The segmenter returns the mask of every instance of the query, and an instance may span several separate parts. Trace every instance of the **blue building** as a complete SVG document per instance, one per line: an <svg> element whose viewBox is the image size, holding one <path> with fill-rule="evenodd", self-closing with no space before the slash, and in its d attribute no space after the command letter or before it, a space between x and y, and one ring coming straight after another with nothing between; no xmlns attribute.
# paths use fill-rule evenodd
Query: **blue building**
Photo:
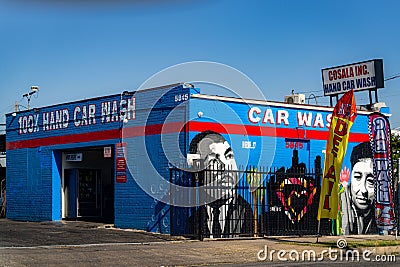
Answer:
<svg viewBox="0 0 400 267"><path fill-rule="evenodd" d="M14 220L39 221L56 221L66 219L88 218L110 222L120 228L133 228L166 233L172 232L170 215L169 188L170 168L197 158L190 149L190 145L199 133L210 131L220 134L232 148L237 166L267 166L288 168L292 166L294 153L305 168L313 168L316 157L323 158L331 119L332 108L317 106L241 99L229 97L202 95L199 88L183 83L132 92L128 92L6 114L7 180L7 218ZM360 111L351 130L348 151L360 143L368 142L368 112ZM348 152L343 167L345 171L351 169L350 156Z"/></svg>

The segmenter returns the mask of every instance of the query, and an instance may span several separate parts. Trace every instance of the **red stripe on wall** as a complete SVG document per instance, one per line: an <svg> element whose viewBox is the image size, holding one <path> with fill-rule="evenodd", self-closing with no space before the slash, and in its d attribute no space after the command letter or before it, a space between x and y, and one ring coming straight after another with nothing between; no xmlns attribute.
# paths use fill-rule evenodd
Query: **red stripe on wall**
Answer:
<svg viewBox="0 0 400 267"><path fill-rule="evenodd" d="M147 126L140 126L124 127L121 133L119 129L114 129L94 132L90 132L78 134L74 134L58 136L54 136L45 138L40 138L25 140L11 142L7 142L6 149L9 150L24 148L30 148L34 147L67 144L96 141L100 141L119 138L122 137L124 138L140 136L161 134L166 134L176 132L180 132L183 128L185 122L172 122L170 123L149 125Z"/></svg>
<svg viewBox="0 0 400 267"><path fill-rule="evenodd" d="M169 123L161 124L157 124L144 126L140 126L124 127L122 133L122 137L124 138L141 136L152 135L163 134L167 134L177 132L181 132L184 126L184 122L171 122Z"/></svg>
<svg viewBox="0 0 400 267"><path fill-rule="evenodd" d="M131 137L164 134L184 131L184 122L172 122L170 123L149 125L147 126L140 126L124 127L121 133L119 129L106 130L102 131L48 137L17 141L11 142L7 142L6 147L7 150L45 146L77 143L84 142L99 141L119 138L121 137L126 138ZM198 122L192 121L187 124L186 131L200 132L210 130L224 134L238 134L254 136L265 136L287 138L301 138L315 140L326 140L328 137L328 130L310 130L287 128L277 128L266 126L227 124L222 124L211 122ZM360 133L350 133L349 142L368 142L369 138L368 134Z"/></svg>
<svg viewBox="0 0 400 267"><path fill-rule="evenodd" d="M118 138L119 134L118 129L111 129L113 130L108 130L95 132L91 132L79 134L64 135L60 136L55 136L44 138L40 138L10 142L7 142L6 147L7 150L10 150L24 148L30 148L34 147L55 145L64 144L84 142L97 141Z"/></svg>
<svg viewBox="0 0 400 267"><path fill-rule="evenodd" d="M297 128L299 129L287 128L278 128L266 126L247 125L227 124L222 124L211 122L197 122L193 121L189 123L189 127L190 131L200 132L210 130L220 133L227 134L237 134L257 136L265 136L287 138L295 138L317 140L327 140L329 134L328 130L320 130ZM350 142L369 142L369 137L367 133L351 133L349 139Z"/></svg>

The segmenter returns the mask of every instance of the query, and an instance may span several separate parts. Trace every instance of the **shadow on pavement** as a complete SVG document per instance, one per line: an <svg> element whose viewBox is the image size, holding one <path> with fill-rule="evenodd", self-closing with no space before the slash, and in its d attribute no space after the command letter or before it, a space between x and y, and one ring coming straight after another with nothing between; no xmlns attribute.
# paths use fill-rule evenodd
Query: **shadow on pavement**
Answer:
<svg viewBox="0 0 400 267"><path fill-rule="evenodd" d="M5 219L0 219L0 247L28 247L41 246L64 245L92 244L111 243L140 243L161 242L177 240L183 240L179 237L173 237L166 234L159 234L144 232L146 231L115 229L112 225L92 222L78 221L37 222L22 222Z"/></svg>

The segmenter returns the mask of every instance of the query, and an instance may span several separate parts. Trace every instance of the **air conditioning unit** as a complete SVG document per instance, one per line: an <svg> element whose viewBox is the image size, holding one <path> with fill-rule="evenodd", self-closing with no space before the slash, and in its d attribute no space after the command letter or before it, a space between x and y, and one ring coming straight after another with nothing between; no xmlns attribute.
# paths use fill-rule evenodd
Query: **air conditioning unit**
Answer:
<svg viewBox="0 0 400 267"><path fill-rule="evenodd" d="M387 107L385 103L386 102L378 102L373 104L372 105L372 111L377 112L381 112L381 109Z"/></svg>
<svg viewBox="0 0 400 267"><path fill-rule="evenodd" d="M305 104L305 95L303 94L292 94L284 97L284 99L285 103L294 104Z"/></svg>

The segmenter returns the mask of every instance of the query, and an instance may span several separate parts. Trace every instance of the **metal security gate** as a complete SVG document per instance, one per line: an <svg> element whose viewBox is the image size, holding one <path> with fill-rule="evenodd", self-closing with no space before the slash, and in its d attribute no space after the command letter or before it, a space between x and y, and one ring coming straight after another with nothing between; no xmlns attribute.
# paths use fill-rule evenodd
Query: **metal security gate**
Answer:
<svg viewBox="0 0 400 267"><path fill-rule="evenodd" d="M301 167L285 169L269 169L261 167L251 167L232 170L206 169L195 171L187 169L170 168L170 180L172 184L194 188L190 191L171 189L171 235L182 235L199 239L208 238L224 238L250 236L305 235L317 235L317 217L320 188L320 168L309 171ZM331 229L329 221L321 221L321 233L330 235ZM226 180L235 181L233 186ZM224 177L222 182L215 177ZM182 203L187 204L182 207Z"/></svg>
<svg viewBox="0 0 400 267"><path fill-rule="evenodd" d="M277 170L271 175L268 183L266 189L268 193L268 207L266 213L266 226L263 230L266 235L311 235L317 233L317 218L320 189L319 177L313 173L308 173L305 169L299 168L286 170L282 169Z"/></svg>

